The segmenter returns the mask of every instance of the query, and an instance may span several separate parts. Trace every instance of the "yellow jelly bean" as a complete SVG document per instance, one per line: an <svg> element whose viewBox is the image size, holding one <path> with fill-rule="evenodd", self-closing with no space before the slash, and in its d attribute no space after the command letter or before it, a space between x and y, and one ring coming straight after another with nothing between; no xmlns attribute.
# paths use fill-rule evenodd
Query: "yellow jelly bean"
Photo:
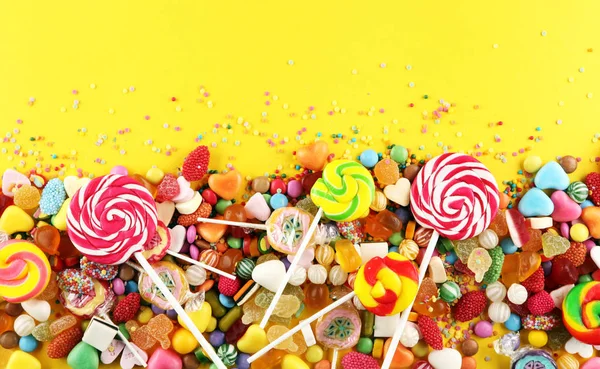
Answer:
<svg viewBox="0 0 600 369"><path fill-rule="evenodd" d="M215 317L211 317L208 324L205 332L209 333L213 332L216 328L218 323L217 319Z"/></svg>
<svg viewBox="0 0 600 369"><path fill-rule="evenodd" d="M541 168L542 164L542 159L538 156L529 156L524 160L523 164L523 168L526 172L530 173L534 173L538 171Z"/></svg>
<svg viewBox="0 0 600 369"><path fill-rule="evenodd" d="M302 359L295 355L290 354L286 355L285 355L282 361L281 365L281 369L310 369L310 368Z"/></svg>
<svg viewBox="0 0 600 369"><path fill-rule="evenodd" d="M199 310L192 312L188 312L188 315L193 322L196 327L202 332L206 331L209 324L212 313L212 308L208 302L203 302L202 306ZM185 323L181 318L181 316L178 316L178 321L181 326L187 329L187 325Z"/></svg>
<svg viewBox="0 0 600 369"><path fill-rule="evenodd" d="M313 363L315 363L321 360L322 360L324 355L323 350L320 346L316 345L309 347L305 355L308 362Z"/></svg>
<svg viewBox="0 0 600 369"><path fill-rule="evenodd" d="M147 308L142 308L138 314L137 319L141 324L147 324L149 321L154 315L151 309L146 307Z"/></svg>
<svg viewBox="0 0 600 369"><path fill-rule="evenodd" d="M269 344L266 333L258 324L252 324L247 330L243 336L238 340L237 344L239 351L245 353L249 354L253 354L257 352L261 349Z"/></svg>
<svg viewBox="0 0 600 369"><path fill-rule="evenodd" d="M184 328L180 328L176 330L172 338L171 342L174 350L180 354L187 354L194 351L198 345L197 341L191 332Z"/></svg>
<svg viewBox="0 0 600 369"><path fill-rule="evenodd" d="M589 230L585 224L581 223L578 223L573 225L570 229L570 235L572 240L576 242L583 242L589 238Z"/></svg>

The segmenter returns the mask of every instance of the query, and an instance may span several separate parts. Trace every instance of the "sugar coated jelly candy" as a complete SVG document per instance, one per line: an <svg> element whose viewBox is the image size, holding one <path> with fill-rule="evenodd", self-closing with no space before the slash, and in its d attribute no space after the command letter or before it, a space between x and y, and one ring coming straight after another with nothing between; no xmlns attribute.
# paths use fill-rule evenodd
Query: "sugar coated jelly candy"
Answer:
<svg viewBox="0 0 600 369"><path fill-rule="evenodd" d="M380 161L375 165L374 169L374 173L377 180L380 184L386 185L390 185L395 184L399 177L399 168L397 163L390 159L387 158Z"/></svg>
<svg viewBox="0 0 600 369"><path fill-rule="evenodd" d="M475 279L478 283L482 281L485 274L488 271L492 264L492 259L487 250L480 247L476 247L471 253L468 259L468 264L469 269L475 273Z"/></svg>
<svg viewBox="0 0 600 369"><path fill-rule="evenodd" d="M542 231L538 229L529 229L529 232L530 236L529 241L522 246L522 251L531 251L535 252L541 250L543 246L542 237Z"/></svg>
<svg viewBox="0 0 600 369"><path fill-rule="evenodd" d="M272 342L290 330L288 328L281 325L272 325L267 331L267 338L269 342ZM276 349L281 350L296 349L296 345L293 341L293 337L291 336L274 347Z"/></svg>
<svg viewBox="0 0 600 369"><path fill-rule="evenodd" d="M564 254L570 246L569 240L561 236L554 234L550 232L547 232L542 235L543 254L547 257L552 257L558 255Z"/></svg>
<svg viewBox="0 0 600 369"><path fill-rule="evenodd" d="M473 250L479 246L479 241L477 237L473 237L475 238L471 238L463 240L458 240L453 242L455 251L460 260L464 263L468 263L469 256L470 256Z"/></svg>
<svg viewBox="0 0 600 369"><path fill-rule="evenodd" d="M69 329L77 324L77 319L72 315L66 315L54 321L50 324L49 329L52 335L56 336L65 331Z"/></svg>
<svg viewBox="0 0 600 369"><path fill-rule="evenodd" d="M341 266L342 270L348 273L355 271L360 267L362 263L362 259L351 241L343 239L336 242L335 246L336 250L335 257L336 262Z"/></svg>
<svg viewBox="0 0 600 369"><path fill-rule="evenodd" d="M507 235L509 231L508 228L506 220L506 215L505 210L499 210L495 217L488 228L489 229L495 232L499 237L503 237Z"/></svg>
<svg viewBox="0 0 600 369"><path fill-rule="evenodd" d="M44 322L39 324L33 329L32 334L34 338L38 341L42 342L46 342L51 341L54 336L51 332L49 327L51 323L47 322Z"/></svg>
<svg viewBox="0 0 600 369"><path fill-rule="evenodd" d="M41 196L39 190L35 187L31 185L23 185L13 190L14 196L13 200L15 205L19 207L24 210L30 210L34 209L38 207Z"/></svg>

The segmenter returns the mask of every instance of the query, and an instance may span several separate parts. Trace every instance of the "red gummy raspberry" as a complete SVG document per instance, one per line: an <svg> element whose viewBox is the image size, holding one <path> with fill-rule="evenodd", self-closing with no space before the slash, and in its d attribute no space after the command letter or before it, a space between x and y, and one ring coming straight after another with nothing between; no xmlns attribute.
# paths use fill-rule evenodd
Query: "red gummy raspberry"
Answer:
<svg viewBox="0 0 600 369"><path fill-rule="evenodd" d="M587 175L585 182L590 192L589 196L592 201L596 206L600 206L600 173L591 173Z"/></svg>
<svg viewBox="0 0 600 369"><path fill-rule="evenodd" d="M459 321L464 322L469 321L479 316L485 310L487 303L487 298L484 291L470 291L462 296L458 301L454 308L454 317Z"/></svg>
<svg viewBox="0 0 600 369"><path fill-rule="evenodd" d="M370 355L363 354L358 352L353 351L348 353L342 358L341 363L343 369L380 369L380 366L377 360Z"/></svg>
<svg viewBox="0 0 600 369"><path fill-rule="evenodd" d="M202 179L208 170L209 161L210 157L210 153L207 146L199 146L191 152L184 160L182 171L184 178L189 181L196 181Z"/></svg>
<svg viewBox="0 0 600 369"><path fill-rule="evenodd" d="M544 289L545 281L544 272L542 266L529 277L521 283L527 290L530 294L538 292Z"/></svg>
<svg viewBox="0 0 600 369"><path fill-rule="evenodd" d="M426 343L434 349L437 350L443 350L443 340L441 332L433 319L429 317L424 315L420 315L417 320L418 326Z"/></svg>
<svg viewBox="0 0 600 369"><path fill-rule="evenodd" d="M555 307L554 302L550 294L547 291L543 290L534 295L529 297L527 301L527 307L533 315L543 315L552 311Z"/></svg>
<svg viewBox="0 0 600 369"><path fill-rule="evenodd" d="M218 288L219 292L225 296L233 297L240 289L242 285L241 283L241 279L239 278L232 279L224 277L220 277L218 284Z"/></svg>
<svg viewBox="0 0 600 369"><path fill-rule="evenodd" d="M134 319L136 314L140 307L140 295L137 293L131 293L120 301L118 303L113 312L113 318L115 323L119 324Z"/></svg>
<svg viewBox="0 0 600 369"><path fill-rule="evenodd" d="M162 202L167 201L172 199L179 194L180 190L176 177L171 174L166 174L161 182L157 187L157 191L156 200L158 202Z"/></svg>

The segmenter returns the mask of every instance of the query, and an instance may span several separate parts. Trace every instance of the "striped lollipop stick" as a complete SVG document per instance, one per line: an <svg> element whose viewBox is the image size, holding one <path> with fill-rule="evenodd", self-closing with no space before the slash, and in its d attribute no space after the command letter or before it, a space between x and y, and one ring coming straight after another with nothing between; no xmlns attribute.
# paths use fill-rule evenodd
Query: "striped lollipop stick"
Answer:
<svg viewBox="0 0 600 369"><path fill-rule="evenodd" d="M456 153L446 153L430 160L421 170L413 182L410 197L412 214L420 225L434 230L421 263L419 277L419 286L423 279L440 235L453 240L461 240L477 236L487 228L497 213L499 206L498 188L494 177L485 166L476 159L467 155ZM389 369L391 363L414 303L414 298L412 303L404 310L402 314L383 362L382 369Z"/></svg>

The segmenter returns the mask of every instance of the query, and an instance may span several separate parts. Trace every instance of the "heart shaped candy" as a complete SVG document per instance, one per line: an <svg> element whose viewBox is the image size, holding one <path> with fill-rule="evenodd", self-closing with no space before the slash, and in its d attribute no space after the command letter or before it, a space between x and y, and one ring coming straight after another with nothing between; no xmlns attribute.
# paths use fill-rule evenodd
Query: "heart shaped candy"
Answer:
<svg viewBox="0 0 600 369"><path fill-rule="evenodd" d="M555 222L569 222L575 220L579 218L582 212L581 206L574 201L563 191L555 191L551 196L551 200L554 205L554 210L551 215Z"/></svg>
<svg viewBox="0 0 600 369"><path fill-rule="evenodd" d="M518 209L524 217L549 216L554 210L554 205L551 199L543 191L538 188L532 188L528 191L527 191L520 201L518 205Z"/></svg>
<svg viewBox="0 0 600 369"><path fill-rule="evenodd" d="M257 352L261 349L269 344L265 331L257 324L252 324L247 330L245 334L238 340L237 344L239 351L248 354L253 354Z"/></svg>
<svg viewBox="0 0 600 369"><path fill-rule="evenodd" d="M327 158L329 154L328 144L323 141L317 141L313 143L299 148L296 152L296 158L301 165L306 168L316 171L322 170L327 161Z"/></svg>
<svg viewBox="0 0 600 369"><path fill-rule="evenodd" d="M429 363L436 369L460 369L462 364L462 359L461 355L457 350L448 348L444 348L443 350L434 350L429 354L428 359Z"/></svg>
<svg viewBox="0 0 600 369"><path fill-rule="evenodd" d="M183 365L181 357L174 351L170 349L166 350L160 347L154 351L148 362L148 369L182 369Z"/></svg>
<svg viewBox="0 0 600 369"><path fill-rule="evenodd" d="M551 161L544 165L537 173L534 180L536 187L542 190L548 189L563 190L567 189L570 183L569 177L562 167L556 161Z"/></svg>
<svg viewBox="0 0 600 369"><path fill-rule="evenodd" d="M218 195L222 198L226 200L230 200L234 199L242 187L243 183L243 177L237 170L232 170L224 174L212 174L209 178L208 183L210 188Z"/></svg>
<svg viewBox="0 0 600 369"><path fill-rule="evenodd" d="M165 224L169 224L172 218L175 211L175 205L173 202L169 201L165 201L161 203L156 203L156 206L158 215L158 219L162 221Z"/></svg>
<svg viewBox="0 0 600 369"><path fill-rule="evenodd" d="M386 186L383 191L385 195L389 200L394 202L402 206L408 206L410 202L410 192L411 184L409 180L405 178L400 178L395 184Z"/></svg>
<svg viewBox="0 0 600 369"><path fill-rule="evenodd" d="M2 193L7 196L12 198L14 195L12 190L15 186L24 185L30 185L31 183L27 176L13 169L6 169L2 177Z"/></svg>
<svg viewBox="0 0 600 369"><path fill-rule="evenodd" d="M126 346L123 342L114 338L108 348L101 353L100 357L100 361L104 364L109 364L113 363Z"/></svg>
<svg viewBox="0 0 600 369"><path fill-rule="evenodd" d="M50 316L51 311L51 307L49 303L44 300L31 299L21 303L22 308L26 312L31 316L38 322L43 322L47 321Z"/></svg>
<svg viewBox="0 0 600 369"><path fill-rule="evenodd" d="M210 243L215 243L219 241L223 236L228 229L228 225L207 223L198 223L196 226L199 235L205 240ZM215 219L222 219L222 217L218 217Z"/></svg>
<svg viewBox="0 0 600 369"><path fill-rule="evenodd" d="M88 184L92 179L85 177L80 178L76 176L68 176L64 178L63 183L68 197L72 197L78 190Z"/></svg>
<svg viewBox="0 0 600 369"><path fill-rule="evenodd" d="M565 351L571 354L579 354L583 358L588 358L592 357L593 353L593 346L582 342L578 340L574 337L571 337L565 345Z"/></svg>
<svg viewBox="0 0 600 369"><path fill-rule="evenodd" d="M135 357L133 353L129 348L130 347L125 347L120 361L120 365L122 369L131 369L135 366L142 366L143 364ZM133 343L131 343L134 349L139 353L142 358L146 363L148 360L148 356L146 352L142 350Z"/></svg>

